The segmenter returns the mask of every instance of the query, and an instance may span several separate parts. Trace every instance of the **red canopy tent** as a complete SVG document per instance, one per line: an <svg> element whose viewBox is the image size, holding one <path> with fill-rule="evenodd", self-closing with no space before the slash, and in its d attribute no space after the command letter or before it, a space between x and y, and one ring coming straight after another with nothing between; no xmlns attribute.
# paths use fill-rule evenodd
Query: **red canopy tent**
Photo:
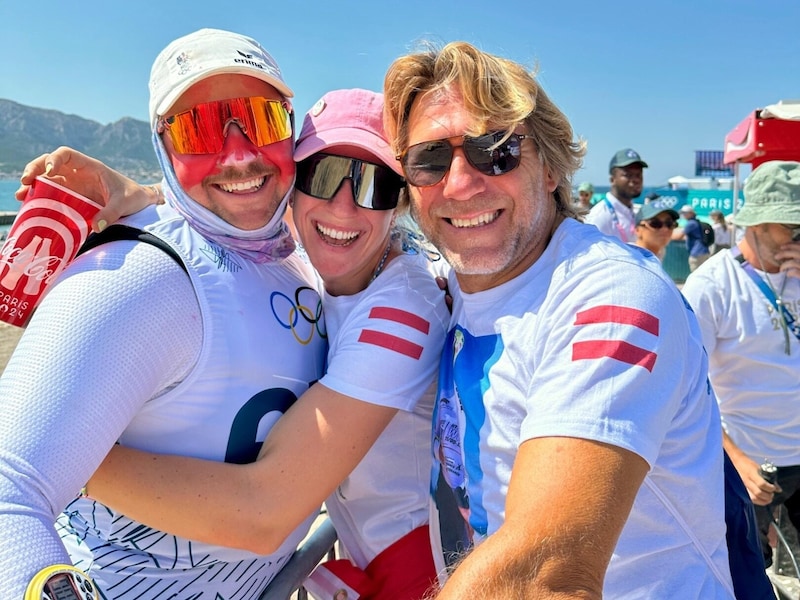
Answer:
<svg viewBox="0 0 800 600"><path fill-rule="evenodd" d="M733 212L737 211L738 199L739 177L738 168L740 163L750 163L754 169L764 162L772 160L789 160L800 161L800 100L780 101L762 109L756 109L725 136L724 155L724 164L734 164Z"/></svg>

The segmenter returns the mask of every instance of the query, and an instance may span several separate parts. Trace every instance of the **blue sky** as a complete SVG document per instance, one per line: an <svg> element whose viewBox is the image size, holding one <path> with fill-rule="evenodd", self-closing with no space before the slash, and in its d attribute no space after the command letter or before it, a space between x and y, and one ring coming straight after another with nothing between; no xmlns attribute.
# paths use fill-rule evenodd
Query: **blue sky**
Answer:
<svg viewBox="0 0 800 600"><path fill-rule="evenodd" d="M577 134L588 141L588 154L575 182L608 183L607 162L617 149L633 146L650 165L644 176L646 186L662 185L673 175L693 176L695 150L722 149L725 134L753 110L783 99L800 99L800 0L620 0L616 2L553 0L407 0L400 2L332 0L240 2L196 0L118 1L4 0L0 5L0 96L26 105L53 109L106 123L128 116L147 121L147 81L152 60L170 40L202 27L226 28L256 37L276 58L295 93L295 107L301 115L327 90L343 87L381 88L385 71L391 61L424 39L443 42L462 39L537 69L544 89L569 117Z"/></svg>

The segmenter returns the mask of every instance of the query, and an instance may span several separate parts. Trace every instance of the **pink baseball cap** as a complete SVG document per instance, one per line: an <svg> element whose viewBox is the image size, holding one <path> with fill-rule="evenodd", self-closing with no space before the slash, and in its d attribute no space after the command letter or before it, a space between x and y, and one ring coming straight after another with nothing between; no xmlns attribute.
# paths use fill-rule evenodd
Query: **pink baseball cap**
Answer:
<svg viewBox="0 0 800 600"><path fill-rule="evenodd" d="M314 154L322 152L342 155L363 160L382 163L402 175L400 163L396 159L386 139L383 127L383 94L357 88L336 90L327 93L306 113L301 131L296 142L294 157L296 162L303 160Z"/></svg>

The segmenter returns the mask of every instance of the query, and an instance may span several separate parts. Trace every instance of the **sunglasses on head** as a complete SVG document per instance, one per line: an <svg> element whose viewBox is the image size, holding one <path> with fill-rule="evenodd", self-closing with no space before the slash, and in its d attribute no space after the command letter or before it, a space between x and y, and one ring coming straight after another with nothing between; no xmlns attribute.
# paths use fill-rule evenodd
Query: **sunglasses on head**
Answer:
<svg viewBox="0 0 800 600"><path fill-rule="evenodd" d="M168 133L175 151L181 154L216 154L222 150L227 133L228 125L233 121L254 145L259 147L289 139L292 135L292 116L284 101L259 97L243 97L199 104L188 110L161 119L159 124L160 130Z"/></svg>
<svg viewBox="0 0 800 600"><path fill-rule="evenodd" d="M404 179L388 167L360 160L325 154L316 154L297 163L295 188L305 194L323 200L331 200L336 194L345 180L350 179L355 204L360 207L373 210L389 210L397 207L401 191L405 185Z"/></svg>
<svg viewBox="0 0 800 600"><path fill-rule="evenodd" d="M676 222L670 218L663 219L663 221L657 218L654 218L649 220L644 221L644 223L653 229L657 230L662 228L662 226L670 229L674 229L678 226Z"/></svg>
<svg viewBox="0 0 800 600"><path fill-rule="evenodd" d="M474 137L464 135L461 145L453 145L449 139L432 140L412 145L399 157L405 177L409 184L419 187L425 187L435 185L441 181L450 168L455 148L461 147L468 162L483 175L496 176L506 174L519 166L521 158L521 144L522 140L533 136L513 133L509 135L504 131L497 131Z"/></svg>
<svg viewBox="0 0 800 600"><path fill-rule="evenodd" d="M792 236L792 241L795 242L800 241L800 225L780 224L785 228L790 229Z"/></svg>

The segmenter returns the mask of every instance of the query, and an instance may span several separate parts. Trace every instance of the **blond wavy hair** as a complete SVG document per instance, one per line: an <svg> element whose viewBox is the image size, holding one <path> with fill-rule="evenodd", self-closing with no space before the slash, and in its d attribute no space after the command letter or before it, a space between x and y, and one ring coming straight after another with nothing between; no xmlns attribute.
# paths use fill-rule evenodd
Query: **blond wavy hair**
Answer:
<svg viewBox="0 0 800 600"><path fill-rule="evenodd" d="M388 69L384 82L384 127L395 154L399 156L408 146L408 119L414 101L420 95L452 88L460 92L465 108L473 118L472 130L464 133L473 136L481 135L491 130L506 130L510 135L521 123L532 137L542 164L559 183L553 194L559 213L577 218L570 201L572 193L572 176L581 167L586 143L574 139L572 128L567 118L550 99L536 80L535 74L516 62L481 51L468 42L451 42L440 48L426 42L421 50L396 59Z"/></svg>

